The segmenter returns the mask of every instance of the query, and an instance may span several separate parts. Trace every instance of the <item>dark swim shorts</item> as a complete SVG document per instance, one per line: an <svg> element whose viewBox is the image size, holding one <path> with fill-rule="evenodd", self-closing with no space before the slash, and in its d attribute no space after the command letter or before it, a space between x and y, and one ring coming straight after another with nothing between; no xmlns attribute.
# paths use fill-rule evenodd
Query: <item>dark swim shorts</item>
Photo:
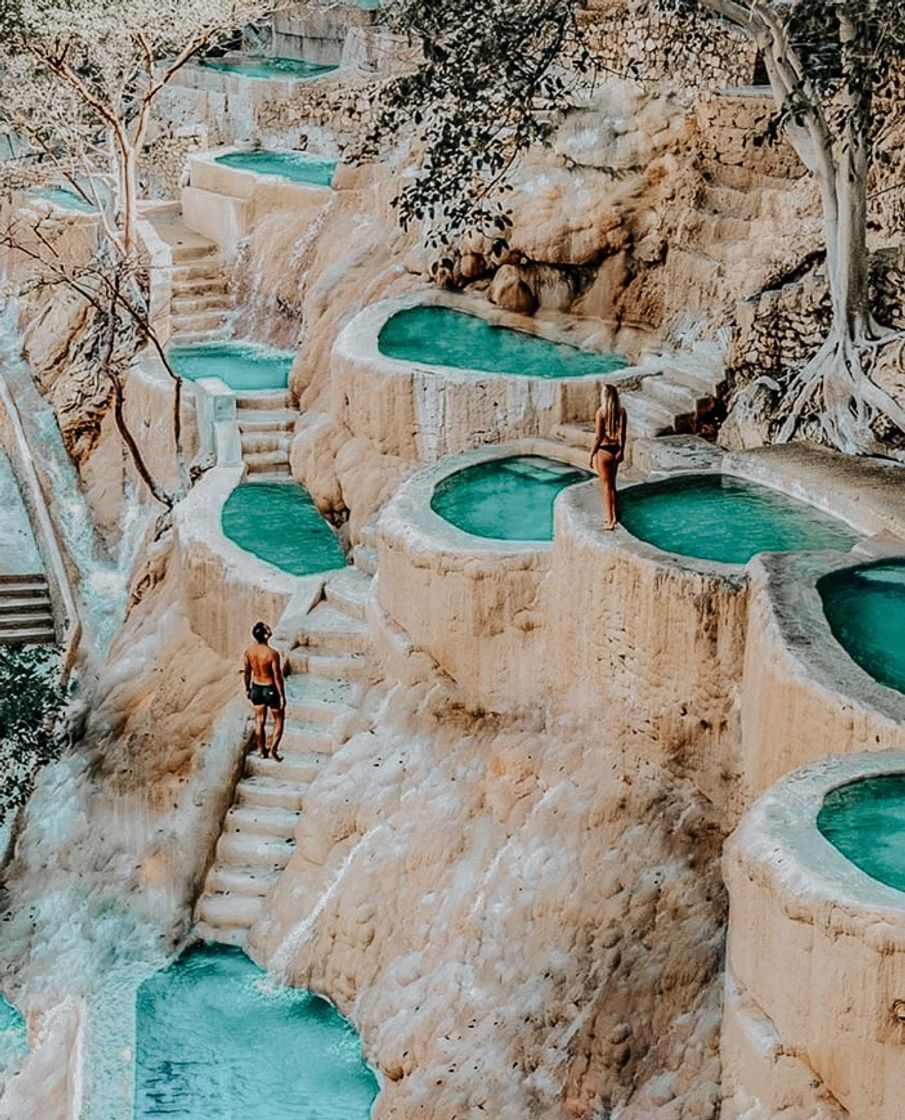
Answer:
<svg viewBox="0 0 905 1120"><path fill-rule="evenodd" d="M274 685L261 685L253 682L248 694L250 702L256 706L265 706L276 710L282 707L279 693L277 689Z"/></svg>

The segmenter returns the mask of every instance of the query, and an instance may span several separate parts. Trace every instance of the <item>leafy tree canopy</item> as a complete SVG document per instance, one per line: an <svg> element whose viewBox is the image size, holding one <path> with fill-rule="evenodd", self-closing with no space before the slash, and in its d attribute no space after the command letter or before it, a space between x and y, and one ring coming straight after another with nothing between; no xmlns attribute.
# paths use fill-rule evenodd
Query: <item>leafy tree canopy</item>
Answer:
<svg viewBox="0 0 905 1120"><path fill-rule="evenodd" d="M0 822L28 799L39 768L59 757L67 741L64 714L69 697L68 690L58 682L56 656L43 647L22 648L2 646L0 650Z"/></svg>

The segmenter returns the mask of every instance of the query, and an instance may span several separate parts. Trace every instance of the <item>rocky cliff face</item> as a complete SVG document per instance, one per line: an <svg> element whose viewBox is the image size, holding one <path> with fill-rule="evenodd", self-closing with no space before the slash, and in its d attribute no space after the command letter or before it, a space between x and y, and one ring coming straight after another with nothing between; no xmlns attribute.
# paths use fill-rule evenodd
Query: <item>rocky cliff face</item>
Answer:
<svg viewBox="0 0 905 1120"><path fill-rule="evenodd" d="M444 688L426 680L420 686L373 689L363 712L366 727L343 747L305 800L297 850L251 943L261 960L297 982L329 993L361 1028L368 1055L386 1079L376 1116L468 1120L486 1115L556 1117L710 1117L716 1115L719 1069L717 1046L724 901L718 873L719 830L696 791L622 756L602 720L583 729L539 725L533 729L458 714Z"/></svg>

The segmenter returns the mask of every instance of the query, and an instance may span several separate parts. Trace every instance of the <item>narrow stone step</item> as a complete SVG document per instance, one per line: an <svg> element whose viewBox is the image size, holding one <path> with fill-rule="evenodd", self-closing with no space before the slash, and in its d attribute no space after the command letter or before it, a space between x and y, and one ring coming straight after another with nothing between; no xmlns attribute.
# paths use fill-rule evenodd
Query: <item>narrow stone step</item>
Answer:
<svg viewBox="0 0 905 1120"><path fill-rule="evenodd" d="M553 433L555 437L569 447L586 450L589 456L594 436L593 426L589 424L584 425L563 423L555 426Z"/></svg>
<svg viewBox="0 0 905 1120"><path fill-rule="evenodd" d="M297 814L300 809L303 795L298 783L281 780L277 777L253 776L241 779L236 790L236 803L239 807L258 808L273 808L284 809Z"/></svg>
<svg viewBox="0 0 905 1120"><path fill-rule="evenodd" d="M311 674L336 680L350 681L363 679L368 673L368 660L365 655L356 653L339 653L335 654L311 652L304 647L295 647L288 656L287 660L292 674Z"/></svg>
<svg viewBox="0 0 905 1120"><path fill-rule="evenodd" d="M171 316L180 317L206 312L216 312L224 314L231 310L232 298L224 292L208 290L195 293L186 293L181 291L178 296L174 295L171 301Z"/></svg>
<svg viewBox="0 0 905 1120"><path fill-rule="evenodd" d="M306 754L311 753L331 753L334 745L334 738L330 729L319 723L290 718L286 720L282 742L287 752Z"/></svg>
<svg viewBox="0 0 905 1120"><path fill-rule="evenodd" d="M350 701L352 693L352 685L348 682L304 675L288 677L286 683L287 713L292 719L328 725L348 715L351 710Z"/></svg>
<svg viewBox="0 0 905 1120"><path fill-rule="evenodd" d="M377 574L378 568L379 556L376 548L371 547L360 544L358 544L353 547L351 554L352 561L355 566L364 573L373 576Z"/></svg>
<svg viewBox="0 0 905 1120"><path fill-rule="evenodd" d="M8 630L0 625L0 644L7 645L24 645L29 644L40 645L44 644L51 645L56 642L56 635L54 629L48 626L26 630Z"/></svg>
<svg viewBox="0 0 905 1120"><path fill-rule="evenodd" d="M256 833L249 831L229 831L221 834L217 847L216 856L217 863L241 866L251 865L260 866L262 870L282 870L288 863L294 848L294 841L290 838L277 837L273 835Z"/></svg>
<svg viewBox="0 0 905 1120"><path fill-rule="evenodd" d="M279 477L285 481L291 477L290 465L288 455L283 459L263 458L276 453L255 453L244 458L248 474L257 478L261 473Z"/></svg>
<svg viewBox="0 0 905 1120"><path fill-rule="evenodd" d="M232 299L229 293L228 282L219 266L205 264L184 268L173 268L171 278L173 299L197 297L208 295Z"/></svg>
<svg viewBox="0 0 905 1120"><path fill-rule="evenodd" d="M174 331L171 340L174 344L183 345L189 345L206 342L216 341L227 337L225 323L219 329L200 331Z"/></svg>
<svg viewBox="0 0 905 1120"><path fill-rule="evenodd" d="M255 865L244 866L226 865L215 865L209 872L205 889L208 894L225 893L255 897L264 897L279 879L279 872L272 870L263 870Z"/></svg>
<svg viewBox="0 0 905 1120"><path fill-rule="evenodd" d="M265 470L259 469L250 470L247 472L248 476L248 480L252 480L256 482L274 482L285 483L292 480L291 470L288 466L284 466Z"/></svg>
<svg viewBox="0 0 905 1120"><path fill-rule="evenodd" d="M7 614L19 615L24 614L44 614L52 617L52 605L45 588L44 592L31 595L20 595L12 596L4 594L0 590L0 619Z"/></svg>
<svg viewBox="0 0 905 1120"><path fill-rule="evenodd" d="M195 920L195 935L199 940L212 942L244 949L247 943L247 927L223 927L211 926L204 922Z"/></svg>
<svg viewBox="0 0 905 1120"><path fill-rule="evenodd" d="M279 431L291 433L299 416L296 410L286 408L273 410L261 409L244 409L237 409L237 422L241 433L247 433Z"/></svg>
<svg viewBox="0 0 905 1120"><path fill-rule="evenodd" d="M717 395L719 386L724 379L723 375L699 364L692 359L681 359L674 356L664 369L664 377L675 384L682 385L703 397Z"/></svg>
<svg viewBox="0 0 905 1120"><path fill-rule="evenodd" d="M197 908L197 919L214 928L250 928L263 912L263 898L259 896L217 893L202 896Z"/></svg>
<svg viewBox="0 0 905 1120"><path fill-rule="evenodd" d="M671 410L656 402L641 391L622 393L622 400L628 415L629 430L631 434L651 437L673 432L675 417Z"/></svg>
<svg viewBox="0 0 905 1120"><path fill-rule="evenodd" d="M31 631L37 629L53 629L53 619L52 612L46 609L41 613L25 612L15 613L7 610L0 606L0 631L6 632Z"/></svg>
<svg viewBox="0 0 905 1120"><path fill-rule="evenodd" d="M328 603L320 603L307 615L298 635L298 644L332 652L349 652L366 653L370 647L370 639L367 627L358 619L352 617Z"/></svg>
<svg viewBox="0 0 905 1120"><path fill-rule="evenodd" d="M241 449L244 457L275 452L285 454L287 463L290 442L292 437L290 432L275 430L258 430L251 432L241 430Z"/></svg>
<svg viewBox="0 0 905 1120"><path fill-rule="evenodd" d="M198 281L209 280L225 282L224 263L221 257L208 256L193 260L182 260L174 264L171 270L171 279L174 287L193 284Z"/></svg>
<svg viewBox="0 0 905 1120"><path fill-rule="evenodd" d="M48 590L47 579L41 573L36 574L0 574L0 595L22 595L36 592L47 595Z"/></svg>
<svg viewBox="0 0 905 1120"><path fill-rule="evenodd" d="M287 390L263 390L254 392L236 393L237 410L242 412L253 410L287 410L290 404L290 398Z"/></svg>
<svg viewBox="0 0 905 1120"><path fill-rule="evenodd" d="M227 813L225 825L226 830L262 836L273 836L287 839L293 837L298 823L299 815L297 810L261 807L247 808L233 806Z"/></svg>
<svg viewBox="0 0 905 1120"><path fill-rule="evenodd" d="M676 417L693 417L702 398L688 387L673 382L664 376L645 378L643 385L643 393L673 412Z"/></svg>
<svg viewBox="0 0 905 1120"><path fill-rule="evenodd" d="M344 612L361 620L365 617L366 607L371 595L372 581L367 575L352 567L347 567L328 578L324 589L327 602Z"/></svg>
<svg viewBox="0 0 905 1120"><path fill-rule="evenodd" d="M181 335L220 330L224 327L230 313L224 310L179 314L171 313L171 325L174 333Z"/></svg>
<svg viewBox="0 0 905 1120"><path fill-rule="evenodd" d="M255 754L249 757L246 767L246 773L250 779L264 779L293 788L301 800L307 786L317 778L325 765L329 754L325 752L309 752L292 750L283 742L280 749L284 761L278 762L269 758L263 759Z"/></svg>

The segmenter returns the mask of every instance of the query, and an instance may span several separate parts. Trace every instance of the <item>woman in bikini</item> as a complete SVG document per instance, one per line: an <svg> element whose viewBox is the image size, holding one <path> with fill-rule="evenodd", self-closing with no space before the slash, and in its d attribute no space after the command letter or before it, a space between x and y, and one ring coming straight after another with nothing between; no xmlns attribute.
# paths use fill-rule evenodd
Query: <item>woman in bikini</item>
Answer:
<svg viewBox="0 0 905 1120"><path fill-rule="evenodd" d="M602 491L605 519L603 528L609 531L614 529L617 523L616 476L619 464L623 461L626 442L627 418L615 387L607 385L604 390L603 400L595 415L595 436L590 458L590 465L597 470Z"/></svg>

